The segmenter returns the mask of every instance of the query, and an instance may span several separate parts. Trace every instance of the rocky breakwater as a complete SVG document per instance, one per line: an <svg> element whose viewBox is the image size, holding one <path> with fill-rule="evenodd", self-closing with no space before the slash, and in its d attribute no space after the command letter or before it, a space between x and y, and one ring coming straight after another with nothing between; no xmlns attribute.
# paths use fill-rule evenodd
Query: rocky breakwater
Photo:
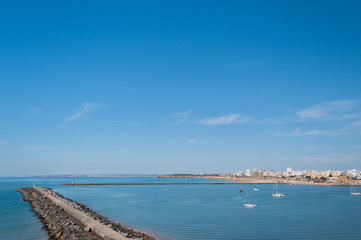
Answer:
<svg viewBox="0 0 361 240"><path fill-rule="evenodd" d="M55 192L49 189L41 187L27 187L18 189L16 190L22 194L24 200L30 202L34 213L37 214L44 225L44 229L48 232L49 239L59 239L63 240L74 239L87 240L114 239L155 240L155 238L151 236L124 226L119 223L115 223L91 210L85 206L70 199L66 198Z"/></svg>

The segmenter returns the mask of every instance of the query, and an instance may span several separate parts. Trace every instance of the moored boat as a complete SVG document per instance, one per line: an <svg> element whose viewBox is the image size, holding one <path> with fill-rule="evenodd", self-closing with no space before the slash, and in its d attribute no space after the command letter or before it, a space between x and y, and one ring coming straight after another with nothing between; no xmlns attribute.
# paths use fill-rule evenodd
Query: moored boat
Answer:
<svg viewBox="0 0 361 240"><path fill-rule="evenodd" d="M250 202L249 194L249 190L247 196L247 202L245 199L244 206L246 208L255 208L257 206L256 203L254 203Z"/></svg>
<svg viewBox="0 0 361 240"><path fill-rule="evenodd" d="M354 187L351 187L350 194L354 196L361 196L361 192L355 192L357 191L352 188Z"/></svg>
<svg viewBox="0 0 361 240"><path fill-rule="evenodd" d="M278 186L276 183L273 189L272 196L275 197L282 198L280 197L285 197L285 194L281 193L278 192ZM276 192L275 190L276 188Z"/></svg>

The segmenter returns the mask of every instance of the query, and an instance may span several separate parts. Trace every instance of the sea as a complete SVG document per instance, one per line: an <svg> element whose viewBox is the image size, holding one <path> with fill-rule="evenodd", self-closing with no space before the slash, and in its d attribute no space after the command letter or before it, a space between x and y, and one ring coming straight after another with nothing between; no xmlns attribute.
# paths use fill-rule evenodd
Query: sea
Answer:
<svg viewBox="0 0 361 240"><path fill-rule="evenodd" d="M189 178L122 177L90 178L24 178L0 178L0 240L29 239L47 239L47 234L43 229L40 221L32 211L29 203L22 200L21 194L15 191L19 187L36 185L48 187L61 194L85 205L113 221L155 236L159 239L177 239L181 240L200 239L208 240L239 239L360 239L361 233L361 196L351 196L349 187L299 185L279 185L278 190L287 196L278 200L272 197L273 185L259 184L242 185L244 192L239 192L241 185L120 185L98 186L61 186L62 183L109 182L203 182L216 180ZM257 208L244 208L243 204L249 192L250 201L257 204ZM255 192L254 188L260 189Z"/></svg>

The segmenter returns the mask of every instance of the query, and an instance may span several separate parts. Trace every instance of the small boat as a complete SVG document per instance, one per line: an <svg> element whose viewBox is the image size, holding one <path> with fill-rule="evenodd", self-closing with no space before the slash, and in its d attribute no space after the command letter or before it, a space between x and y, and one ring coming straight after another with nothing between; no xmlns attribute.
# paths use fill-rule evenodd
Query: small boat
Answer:
<svg viewBox="0 0 361 240"><path fill-rule="evenodd" d="M244 206L246 208L255 208L257 206L256 203L251 203L249 199L249 190L247 196L247 202L245 199Z"/></svg>
<svg viewBox="0 0 361 240"><path fill-rule="evenodd" d="M256 191L260 190L257 188L252 189L255 191Z"/></svg>
<svg viewBox="0 0 361 240"><path fill-rule="evenodd" d="M356 192L353 188L352 186L351 189L350 194L354 196L361 196L361 192Z"/></svg>
<svg viewBox="0 0 361 240"><path fill-rule="evenodd" d="M241 184L241 187L239 191L242 192L244 192L243 188L243 184Z"/></svg>
<svg viewBox="0 0 361 240"><path fill-rule="evenodd" d="M246 203L245 202L244 207L249 208L255 208L256 206L256 204L254 203Z"/></svg>
<svg viewBox="0 0 361 240"><path fill-rule="evenodd" d="M275 193L271 195L274 197L285 197L285 195L281 193Z"/></svg>
<svg viewBox="0 0 361 240"><path fill-rule="evenodd" d="M273 189L272 195L273 197L277 197L282 198L280 197L285 197L285 194L279 193L278 190L278 186L276 183ZM276 187L276 192L275 190Z"/></svg>

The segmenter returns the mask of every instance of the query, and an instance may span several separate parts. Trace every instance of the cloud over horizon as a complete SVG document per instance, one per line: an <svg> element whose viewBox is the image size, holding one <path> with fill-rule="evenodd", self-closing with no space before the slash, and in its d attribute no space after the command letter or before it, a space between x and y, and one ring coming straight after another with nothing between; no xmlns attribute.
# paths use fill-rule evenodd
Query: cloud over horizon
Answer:
<svg viewBox="0 0 361 240"><path fill-rule="evenodd" d="M305 131L300 128L297 128L293 131L282 131L278 128L271 133L276 136L283 137L302 136L318 136L316 135L332 136L345 135L344 129L330 129L322 130L314 129Z"/></svg>
<svg viewBox="0 0 361 240"><path fill-rule="evenodd" d="M352 123L352 126L358 126L356 127L360 126L361 128L361 120L357 121L356 121Z"/></svg>
<svg viewBox="0 0 361 240"><path fill-rule="evenodd" d="M193 138L190 139L189 140L188 138L187 143L192 144L196 143L198 140L199 139Z"/></svg>
<svg viewBox="0 0 361 240"><path fill-rule="evenodd" d="M357 114L353 111L358 107L358 100L339 100L335 101L327 102L327 101L317 104L313 105L305 109L301 110L296 113L302 120L313 119L342 120L354 118Z"/></svg>
<svg viewBox="0 0 361 240"><path fill-rule="evenodd" d="M238 124L245 123L249 121L251 119L247 116L246 116L238 114L228 114L228 115L217 117L208 118L200 120L198 123L205 125L219 125Z"/></svg>

